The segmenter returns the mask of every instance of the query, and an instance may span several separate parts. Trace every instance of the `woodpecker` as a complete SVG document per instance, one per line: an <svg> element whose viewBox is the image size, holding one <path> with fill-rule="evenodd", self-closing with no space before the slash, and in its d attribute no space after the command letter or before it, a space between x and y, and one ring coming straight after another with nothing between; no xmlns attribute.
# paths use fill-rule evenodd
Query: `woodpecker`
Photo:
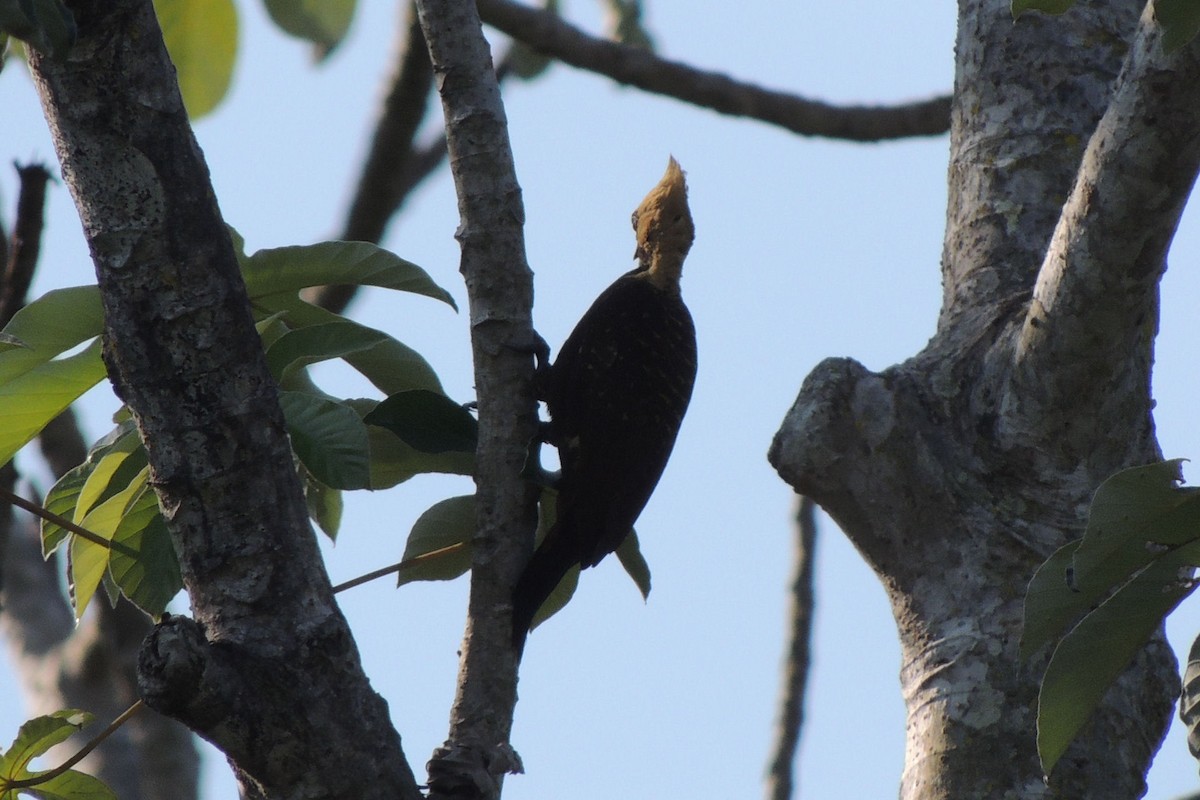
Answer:
<svg viewBox="0 0 1200 800"><path fill-rule="evenodd" d="M649 499L665 467L691 397L697 366L695 328L680 291L681 268L695 236L684 173L672 156L664 176L633 213L637 266L610 285L580 319L545 376L543 390L550 418L546 439L558 449L561 468L555 521L516 584L513 597L513 643L520 652L535 614L572 566L593 567L623 542Z"/></svg>

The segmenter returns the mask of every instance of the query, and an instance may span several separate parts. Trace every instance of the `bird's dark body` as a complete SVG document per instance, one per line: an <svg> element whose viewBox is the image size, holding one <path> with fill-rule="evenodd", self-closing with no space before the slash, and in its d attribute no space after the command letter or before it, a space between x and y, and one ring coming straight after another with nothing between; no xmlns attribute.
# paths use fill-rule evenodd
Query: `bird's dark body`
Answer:
<svg viewBox="0 0 1200 800"><path fill-rule="evenodd" d="M623 275L600 295L567 338L547 376L545 392L550 421L548 439L559 451L562 476L558 487L557 520L534 555L514 590L514 636L519 646L538 609L572 566L593 567L622 543L648 501L666 465L691 396L698 363L693 321L677 290L665 289L648 280L642 268Z"/></svg>

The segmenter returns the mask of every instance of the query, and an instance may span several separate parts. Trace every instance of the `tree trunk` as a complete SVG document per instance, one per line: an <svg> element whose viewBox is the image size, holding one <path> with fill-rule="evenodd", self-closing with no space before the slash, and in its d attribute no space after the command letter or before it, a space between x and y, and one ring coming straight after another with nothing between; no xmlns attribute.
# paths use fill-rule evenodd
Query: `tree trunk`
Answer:
<svg viewBox="0 0 1200 800"><path fill-rule="evenodd" d="M151 476L177 552L195 620L174 617L160 624L141 649L138 689L149 706L180 720L225 751L247 797L420 798L383 700L370 687L345 620L335 602L307 515L273 380L266 366L229 236L218 210L202 155L191 131L150 0L71 2L79 37L65 63L34 53L29 60L68 186L78 207L98 277L105 313L105 357L112 383L138 422L151 467Z"/></svg>
<svg viewBox="0 0 1200 800"><path fill-rule="evenodd" d="M1144 648L1046 783L1035 747L1036 691L1044 663L1018 664L1024 590L1035 569L1054 549L1082 534L1092 494L1100 482L1121 468L1160 459L1151 416L1150 374L1165 253L1200 162L1197 45L1166 57L1151 8L1138 21L1135 2L1082 3L1060 18L1029 14L1013 23L1007 0L961 0L950 160L950 202L943 260L944 301L936 334L920 355L876 375L850 359L826 360L809 376L774 441L770 459L786 480L828 510L877 573L890 598L901 638L903 692L909 713L901 798L1139 797L1145 792L1145 772L1165 733L1179 684L1174 657L1161 637Z"/></svg>

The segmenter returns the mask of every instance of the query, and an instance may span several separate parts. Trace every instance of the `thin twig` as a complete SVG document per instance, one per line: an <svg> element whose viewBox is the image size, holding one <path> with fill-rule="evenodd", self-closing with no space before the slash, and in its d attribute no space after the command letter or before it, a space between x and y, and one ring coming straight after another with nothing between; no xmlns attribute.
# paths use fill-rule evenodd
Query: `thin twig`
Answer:
<svg viewBox="0 0 1200 800"><path fill-rule="evenodd" d="M67 519L0 486L0 499L65 529L94 544L117 551L134 558L138 557L138 552L122 543L111 541Z"/></svg>
<svg viewBox="0 0 1200 800"><path fill-rule="evenodd" d="M508 35L567 64L612 78L618 82L726 114L757 119L803 135L864 142L943 134L949 129L949 96L891 106L837 106L762 87L660 57L644 49L593 37L574 27L552 13L507 0L477 0L481 19Z"/></svg>
<svg viewBox="0 0 1200 800"><path fill-rule="evenodd" d="M0 787L6 792L17 789L35 787L63 774L79 763L97 747L144 707L143 700L138 700L124 712L115 719L105 729L65 762L49 771L39 773L29 778L9 782Z"/></svg>
<svg viewBox="0 0 1200 800"><path fill-rule="evenodd" d="M790 643L784 674L774 752L768 771L766 797L770 800L792 800L795 786L794 765L804 718L804 700L809 667L814 603L813 587L816 531L815 504L808 496L800 496L796 515L796 543L790 615Z"/></svg>
<svg viewBox="0 0 1200 800"><path fill-rule="evenodd" d="M383 568L378 569L334 586L332 590L335 594L340 592L404 570L413 568L445 554L456 552L465 548L466 544L460 542L423 554L414 557Z"/></svg>

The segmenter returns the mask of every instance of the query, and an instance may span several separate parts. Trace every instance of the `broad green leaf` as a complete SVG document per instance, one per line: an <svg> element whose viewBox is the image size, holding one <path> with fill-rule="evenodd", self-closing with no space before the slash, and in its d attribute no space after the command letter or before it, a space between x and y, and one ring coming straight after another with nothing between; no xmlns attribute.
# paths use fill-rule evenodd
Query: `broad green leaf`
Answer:
<svg viewBox="0 0 1200 800"><path fill-rule="evenodd" d="M1200 31L1200 4L1195 0L1157 0L1155 11L1159 23L1164 29L1163 45L1165 52L1172 53L1193 40Z"/></svg>
<svg viewBox="0 0 1200 800"><path fill-rule="evenodd" d="M434 504L417 519L409 535L402 559L404 563L398 574L398 586L418 580L452 580L467 572L471 565L471 542L476 526L474 495L449 498Z"/></svg>
<svg viewBox="0 0 1200 800"><path fill-rule="evenodd" d="M23 343L24 347L7 349L0 353L0 386L43 364L103 332L103 315L97 285L52 290L19 310L4 328L4 333Z"/></svg>
<svg viewBox="0 0 1200 800"><path fill-rule="evenodd" d="M97 459L80 492L72 520L79 523L96 504L127 488L133 480L140 478L144 481L147 458L136 429L128 423L121 427L128 431Z"/></svg>
<svg viewBox="0 0 1200 800"><path fill-rule="evenodd" d="M76 522L99 500L105 499L115 492L125 488L135 475L146 463L144 449L139 449L138 458L129 458L130 441L139 442L136 428L131 420L126 420L92 446L87 458L84 462L66 473L48 492L43 504L48 511ZM100 494L84 504L83 512L79 512L81 495L97 467L113 452L126 454L118 461L112 464L114 471L110 473L108 484ZM68 531L54 523L42 519L41 528L43 554L47 559L68 536Z"/></svg>
<svg viewBox="0 0 1200 800"><path fill-rule="evenodd" d="M236 60L238 40L238 18L233 0L153 0L167 49L176 68L178 82L185 106L191 119L197 119L211 112L227 94Z"/></svg>
<svg viewBox="0 0 1200 800"><path fill-rule="evenodd" d="M112 546L103 546L76 535L71 537L70 554L70 592L77 620L81 618L109 567L110 555L114 552ZM124 489L93 508L79 523L84 528L111 543L118 528L132 504L145 490L149 471L148 467Z"/></svg>
<svg viewBox="0 0 1200 800"><path fill-rule="evenodd" d="M615 554L622 566L638 588L644 600L648 599L651 588L651 576L649 566L640 550L640 544L636 532L632 529L629 534L616 549Z"/></svg>
<svg viewBox="0 0 1200 800"><path fill-rule="evenodd" d="M367 425L370 448L371 489L377 490L390 488L416 475L430 473L469 475L474 474L474 453L449 452L438 454L423 453L406 444L389 431L374 425Z"/></svg>
<svg viewBox="0 0 1200 800"><path fill-rule="evenodd" d="M64 60L77 37L77 29L72 13L60 0L0 0L0 30L25 41L40 51L51 55L58 60Z"/></svg>
<svg viewBox="0 0 1200 800"><path fill-rule="evenodd" d="M1011 12L1014 19L1018 18L1027 11L1034 10L1056 15L1064 13L1075 4L1075 0L1012 0L1011 7Z"/></svg>
<svg viewBox="0 0 1200 800"><path fill-rule="evenodd" d="M313 42L319 47L322 57L342 41L352 20L357 0L264 0L267 10L272 20L287 34Z"/></svg>
<svg viewBox="0 0 1200 800"><path fill-rule="evenodd" d="M346 404L303 392L285 391L280 393L280 399L295 454L308 471L321 483L336 489L361 489L370 486L370 462L366 427L357 413Z"/></svg>
<svg viewBox="0 0 1200 800"><path fill-rule="evenodd" d="M1030 659L1045 645L1058 640L1068 628L1093 606L1090 599L1071 589L1067 576L1080 541L1076 540L1062 547L1040 566L1031 580L1026 591L1023 626L1020 644L1020 660L1025 661Z"/></svg>
<svg viewBox="0 0 1200 800"><path fill-rule="evenodd" d="M435 454L454 451L475 454L478 437L478 422L464 407L439 392L418 389L393 394L382 402L363 419L366 423L388 429L408 445L421 452Z"/></svg>
<svg viewBox="0 0 1200 800"><path fill-rule="evenodd" d="M28 767L33 759L45 753L91 723L94 718L90 713L75 709L65 709L29 720L21 726L13 743L0 757L0 780L19 780L29 776Z"/></svg>
<svg viewBox="0 0 1200 800"><path fill-rule="evenodd" d="M1192 575L1200 559L1200 544L1189 544L1155 559L1153 563L1122 586L1067 634L1053 654L1043 679L1039 696L1037 749L1047 775L1075 737L1112 683L1154 632L1160 628L1166 615L1197 587Z"/></svg>
<svg viewBox="0 0 1200 800"><path fill-rule="evenodd" d="M565 607L577 589L581 569L575 565L568 571L535 614L530 627L531 631ZM544 489L541 494L539 505L539 518L538 527L535 533L535 548L541 545L557 519L557 491L553 489Z"/></svg>
<svg viewBox="0 0 1200 800"><path fill-rule="evenodd" d="M69 770L61 774L50 778L30 788L17 790L22 793L27 793L36 797L40 800L118 800L117 795L100 780L90 775L74 770ZM35 777L38 773L34 773L27 777Z"/></svg>
<svg viewBox="0 0 1200 800"><path fill-rule="evenodd" d="M1094 497L1084 538L1059 550L1037 571L1027 590L1025 624L1021 646L1022 656L1028 658L1046 643L1053 641L1115 589L1165 551L1200 538L1200 489L1177 486L1181 476L1179 460L1123 470L1102 483Z"/></svg>
<svg viewBox="0 0 1200 800"><path fill-rule="evenodd" d="M441 385L434 371L420 354L388 335L383 341L371 348L346 354L343 359L357 370L382 392L388 395L411 389L427 389L441 392ZM262 314L284 312L287 325L294 329L326 324L345 324L353 327L358 324L301 300L293 294L286 293L256 298L255 304ZM365 332L377 333L372 329L360 325Z"/></svg>
<svg viewBox="0 0 1200 800"><path fill-rule="evenodd" d="M332 541L336 539L343 513L343 500L341 491L329 487L314 478L306 470L302 470L306 504L309 515Z"/></svg>
<svg viewBox="0 0 1200 800"><path fill-rule="evenodd" d="M423 269L378 246L363 242L334 241L302 246L292 246L260 250L242 261L243 275L249 295L252 300L282 293L295 293L305 288L331 284L367 285L419 294L440 300L456 308L453 298L432 280Z"/></svg>
<svg viewBox="0 0 1200 800"><path fill-rule="evenodd" d="M55 417L105 377L105 368L100 358L101 345L98 339L81 352L63 359L46 362L0 385L0 464L7 463L19 449L31 440ZM27 352L23 350L14 350L0 355L0 361L7 355Z"/></svg>
<svg viewBox="0 0 1200 800"><path fill-rule="evenodd" d="M283 381L295 370L316 362L364 351L381 344L388 339L387 335L379 331L342 319L338 321L314 325L289 331L279 336L266 350L268 367L278 380Z"/></svg>
<svg viewBox="0 0 1200 800"><path fill-rule="evenodd" d="M153 618L159 619L169 603L183 587L178 560L167 526L160 513L155 492L143 483L141 491L126 510L113 536L114 547L110 554L109 571L116 584L127 598Z"/></svg>
<svg viewBox="0 0 1200 800"><path fill-rule="evenodd" d="M17 348L22 348L29 349L29 346L17 337L8 333L0 332L0 352L10 349Z"/></svg>

